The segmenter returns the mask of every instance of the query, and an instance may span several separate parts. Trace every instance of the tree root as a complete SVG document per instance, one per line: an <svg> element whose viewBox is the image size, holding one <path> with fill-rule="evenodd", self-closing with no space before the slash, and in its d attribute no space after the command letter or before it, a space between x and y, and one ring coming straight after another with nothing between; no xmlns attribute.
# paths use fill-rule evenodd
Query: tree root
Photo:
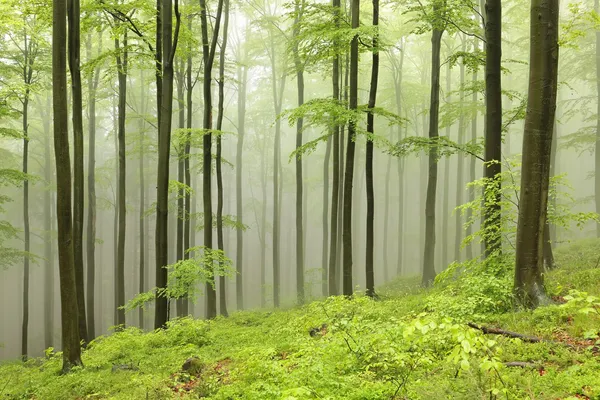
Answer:
<svg viewBox="0 0 600 400"><path fill-rule="evenodd" d="M535 336L531 336L501 329L499 328L489 327L476 325L475 323L469 322L467 325L470 327L481 331L485 334L489 334L500 335L512 338L517 338L525 342L530 343L545 343L556 344L564 346L569 348L573 348L574 346L570 344L541 338Z"/></svg>

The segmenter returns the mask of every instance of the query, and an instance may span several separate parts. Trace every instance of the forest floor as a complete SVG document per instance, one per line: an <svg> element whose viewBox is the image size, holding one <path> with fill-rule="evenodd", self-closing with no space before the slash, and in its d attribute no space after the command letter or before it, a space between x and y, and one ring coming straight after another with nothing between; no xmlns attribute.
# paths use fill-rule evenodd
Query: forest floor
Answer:
<svg viewBox="0 0 600 400"><path fill-rule="evenodd" d="M478 293L472 282L464 286L441 284L429 290L418 289L419 278L404 278L378 289L380 299L376 301L359 295L351 300L336 296L287 310L245 311L211 321L184 319L171 322L168 329L146 333L133 328L94 340L83 354L84 368L76 368L67 375L60 375L61 353L50 353L46 358L0 364L0 399L163 399L180 398L251 399L600 399L600 357L597 339L600 328L600 295L600 240L583 240L566 245L555 251L559 268L546 275L546 285L555 302L532 311L493 311L503 309L504 295L511 287L482 286ZM485 333L476 327L500 329L507 334ZM527 335L521 338L510 337L510 332Z"/></svg>

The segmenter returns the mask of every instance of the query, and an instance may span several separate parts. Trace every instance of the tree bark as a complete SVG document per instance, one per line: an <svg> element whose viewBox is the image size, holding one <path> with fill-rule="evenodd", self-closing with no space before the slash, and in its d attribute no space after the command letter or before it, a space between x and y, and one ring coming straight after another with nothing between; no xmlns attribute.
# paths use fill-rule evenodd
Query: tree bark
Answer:
<svg viewBox="0 0 600 400"><path fill-rule="evenodd" d="M449 216L450 210L449 198L450 164L450 156L445 156L444 161L443 196L442 205L442 229L441 233L442 239L442 247L441 256L442 268L445 268L448 264L449 259L448 254L449 232ZM448 63L446 73L446 102L450 103L452 99L450 95L451 91L451 75L452 73L450 63ZM451 130L451 125L448 124L445 129L445 133L446 137L450 138ZM448 48L448 53L452 52L450 48Z"/></svg>
<svg viewBox="0 0 600 400"><path fill-rule="evenodd" d="M93 73L88 75L88 166L88 205L86 247L87 278L86 283L87 288L86 307L88 340L94 340L96 331L95 322L95 277L96 273L95 264L96 218L96 191L95 187L96 139L96 92L98 87L100 74L100 67L94 69ZM88 35L86 47L88 61L92 59L91 48L91 35ZM99 51L101 54L102 48L102 33L98 32L98 41Z"/></svg>
<svg viewBox="0 0 600 400"><path fill-rule="evenodd" d="M531 0L530 53L530 72L527 108L524 131L523 146L522 175L519 214L517 229L516 262L514 288L517 302L526 307L535 307L548 301L543 288L543 249L544 231L546 224L551 147L556 104L558 57L558 28L559 8L557 0Z"/></svg>
<svg viewBox="0 0 600 400"><path fill-rule="evenodd" d="M193 118L193 88L194 84L192 80L193 69L192 60L192 49L190 48L188 52L186 71L186 111L187 109L186 124L187 131L184 152L184 173L185 183L188 188L192 187L190 168L191 144L191 133ZM195 235L195 226L192 228L191 197L189 189L185 194L184 205L184 241L183 245L184 249L184 259L188 259L191 255L186 251L194 246L191 244L193 235ZM193 315L192 302L188 299L186 299L188 314ZM188 15L188 30L192 32L192 27L193 15Z"/></svg>
<svg viewBox="0 0 600 400"><path fill-rule="evenodd" d="M475 111L471 121L471 142L475 143L477 139L478 127L478 116L477 111ZM476 161L475 157L471 157L469 165L468 182L473 182L475 179L475 175ZM466 256L468 260L473 259L473 243L471 240L466 247ZM472 186L468 191L468 202L474 201L475 197L475 191ZM472 235L473 229L473 224L468 224L466 231L466 237ZM473 71L472 78L472 83L475 84L478 80L478 74L477 69ZM471 221L473 212L471 208L468 208L466 215L466 220ZM477 91L474 90L472 94L472 102L474 106L477 102ZM479 47L477 39L473 39L474 52L478 50Z"/></svg>
<svg viewBox="0 0 600 400"><path fill-rule="evenodd" d="M23 360L27 360L28 350L29 307L30 260L29 256L30 248L30 232L29 209L29 180L25 179L23 183L23 210L24 232L24 252L23 299L22 340L22 344L21 353ZM24 174L28 173L29 140L28 131L29 124L28 119L30 89L26 87L24 98L22 102L22 118L23 140L23 151L22 170ZM24 50L25 59L24 66L24 84L29 84L27 77L31 78L32 66L30 63L28 46L26 33L25 37Z"/></svg>
<svg viewBox="0 0 600 400"><path fill-rule="evenodd" d="M184 242L184 222L185 218L184 205L184 190L180 187L177 198L177 215L176 238L176 261L184 260ZM182 131L185 127L185 114L184 91L184 77L185 73L183 60L178 61L179 66L177 74L177 93L178 115L178 128ZM178 182L184 185L185 165L185 149L186 145L185 140L179 142L179 148L177 149L178 159ZM177 317L182 317L188 314L186 298L180 298L176 300L177 312ZM180 132L180 137L183 137Z"/></svg>
<svg viewBox="0 0 600 400"><path fill-rule="evenodd" d="M211 89L212 77L212 70L220 23L223 5L223 0L219 0L218 7L212 38L209 44L207 15L206 4L206 0L200 0L201 16L202 43L204 66L203 98L204 102L203 127L205 131L203 138L203 203L204 225L204 246L207 251L211 251L213 247L212 216L212 177L211 173L212 123L212 93ZM209 279L206 285L206 316L210 319L216 317L217 313L217 304L214 277Z"/></svg>
<svg viewBox="0 0 600 400"><path fill-rule="evenodd" d="M373 261L374 243L374 225L375 205L374 194L373 171L373 140L369 138L374 136L374 115L372 111L367 112L367 132L366 155L366 168L365 166L366 178L367 209L366 226L366 295L372 298L375 298L374 265ZM373 39L372 62L372 66L368 106L370 110L375 107L378 83L379 63L378 35L379 11L379 0L373 0L373 17L372 22L373 26L376 30Z"/></svg>
<svg viewBox="0 0 600 400"><path fill-rule="evenodd" d="M296 281L297 303L302 305L305 301L304 284L304 239L303 216L303 168L301 155L298 151L295 157L296 179L296 217L295 221L296 227ZM300 33L300 29L299 25L304 9L304 0L295 0L295 18L293 30L294 42L294 61L297 83L297 102L298 108L304 104L304 68L298 52L297 38ZM296 150L300 149L302 145L303 117L297 118L296 129Z"/></svg>
<svg viewBox="0 0 600 400"><path fill-rule="evenodd" d="M243 174L242 170L243 156L243 149L245 134L246 96L248 67L243 63L247 61L248 45L244 46L245 56L243 62L239 63L237 71L239 84L238 91L237 113L238 121L237 127L238 131L236 154L236 219L239 224L243 223L243 185L242 180ZM243 276L243 230L239 225L236 230L236 267L237 271L236 280L236 293L237 309L241 311L244 307Z"/></svg>
<svg viewBox="0 0 600 400"><path fill-rule="evenodd" d="M459 154L458 156L457 173L457 179L455 203L457 207L463 204L463 196L465 188L464 175L465 159L465 155ZM457 263L461 261L461 252L460 247L463 235L463 229L461 212L455 212L454 259ZM458 144L462 146L465 142L465 118L464 113L461 112L459 116L458 137ZM463 88L465 83L465 67L464 62L461 62L460 67L460 88ZM459 96L459 109L464 109L464 90L461 89ZM461 51L466 52L466 43L464 35L461 39Z"/></svg>
<svg viewBox="0 0 600 400"><path fill-rule="evenodd" d="M484 224L485 228L485 253L486 257L501 250L501 206L500 180L502 153L502 104L501 81L501 0L487 0L485 6L486 15L485 32L486 42L485 46L486 60L485 66L486 98L485 139L485 153L486 167L484 168L486 181L495 182L486 185L485 194L486 204ZM487 193L489 185L494 189L493 200L487 198L492 195Z"/></svg>
<svg viewBox="0 0 600 400"><path fill-rule="evenodd" d="M346 153L346 160L344 180L343 215L343 295L350 296L353 294L352 273L352 195L354 168L356 125L357 121L353 118L348 125L348 141ZM358 35L356 34L351 41L350 54L350 72L349 107L352 112L356 112L358 103ZM352 29L357 29L359 24L360 0L351 0L351 23Z"/></svg>
<svg viewBox="0 0 600 400"><path fill-rule="evenodd" d="M423 266L422 283L423 286L430 286L435 278L436 274L434 263L435 257L435 246L436 238L435 234L436 198L438 166L438 149L434 146L429 150L428 171L428 180L426 196L425 213L425 240ZM431 40L432 44L431 90L430 101L429 137L432 141L438 138L439 104L440 78L440 60L441 40L443 33L441 29L434 27Z"/></svg>
<svg viewBox="0 0 600 400"><path fill-rule="evenodd" d="M84 290L83 255L84 194L84 159L82 101L82 88L80 66L80 0L68 0L67 4L68 10L68 59L71 78L72 106L72 121L74 142L73 147L73 244L78 312L78 322L80 338L86 344L88 340Z"/></svg>
<svg viewBox="0 0 600 400"><path fill-rule="evenodd" d="M63 372L67 372L75 365L81 366L81 350L79 340L77 297L76 290L72 235L71 180L71 170L69 150L68 127L68 117L66 63L66 44L67 36L66 27L67 7L66 0L54 0L52 4L53 10L52 55L52 78L54 118L53 122L54 134L54 144L57 184L57 209L59 264L61 300L61 316L63 363L62 368Z"/></svg>
<svg viewBox="0 0 600 400"><path fill-rule="evenodd" d="M222 124L224 116L224 93L225 71L225 56L227 45L229 18L229 0L224 0L224 12L223 37L220 51L219 64L218 97L217 134L217 149L216 162L217 184L217 240L219 250L224 251L223 230L223 192L222 169ZM224 316L228 316L226 296L226 276L219 276L219 307L220 315Z"/></svg>
<svg viewBox="0 0 600 400"><path fill-rule="evenodd" d="M168 264L168 197L169 163L171 134L173 83L173 60L176 49L179 30L179 19L178 0L175 0L175 12L177 20L174 37L172 28L173 4L172 0L157 0L157 30L160 25L161 36L157 31L156 62L162 66L162 76L157 78L158 92L157 96L160 102L159 113L158 156L157 189L157 209L155 243L156 249L156 287L165 289L167 282L167 270L163 267ZM164 297L156 297L154 329L163 328L168 320L168 300Z"/></svg>
<svg viewBox="0 0 600 400"><path fill-rule="evenodd" d="M143 70L140 77L140 92L141 111L142 115L139 119L140 128L139 137L139 144L140 148L138 172L139 172L140 189L139 212L139 249L140 253L139 264L138 289L138 293L145 293L146 267L146 237L145 214L145 193L146 189L145 178L145 141L144 139L146 134L145 129L145 115L147 111L146 102L144 99L144 92L146 89ZM144 321L144 309L139 306L138 313L138 322L139 328L143 330L145 326Z"/></svg>
<svg viewBox="0 0 600 400"><path fill-rule="evenodd" d="M119 86L118 91L118 186L118 232L116 280L117 284L116 301L115 307L117 308L117 325L124 327L125 323L125 310L118 308L125 304L125 250L126 228L126 146L125 139L126 117L127 81L128 56L127 47L127 34L125 31L122 49L118 37L114 39L116 54L117 73Z"/></svg>
<svg viewBox="0 0 600 400"><path fill-rule="evenodd" d="M44 256L45 260L44 275L44 348L52 347L54 342L54 255L53 251L54 247L52 242L53 216L51 189L53 185L52 163L50 137L51 136L50 123L52 117L50 113L50 96L47 99L46 111L42 116L42 123L44 134L44 143L45 147L44 160L44 178L47 188L44 192Z"/></svg>

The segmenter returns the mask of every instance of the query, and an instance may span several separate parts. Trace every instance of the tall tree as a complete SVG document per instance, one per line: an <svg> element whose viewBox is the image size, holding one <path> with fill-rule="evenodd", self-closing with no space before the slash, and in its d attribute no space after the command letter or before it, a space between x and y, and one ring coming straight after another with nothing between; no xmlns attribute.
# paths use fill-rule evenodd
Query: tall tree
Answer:
<svg viewBox="0 0 600 400"><path fill-rule="evenodd" d="M437 147L433 145L429 150L428 159L428 177L426 194L425 215L425 240L423 264L422 283L423 286L428 286L432 284L436 274L434 263L435 257L435 247L436 239L435 232L437 179L438 171L438 151ZM441 21L434 21L432 27L432 36L431 41L432 45L431 62L431 85L429 119L429 138L432 142L438 139L440 77L440 63L441 41L445 26ZM434 2L433 7L433 14L438 16L445 10L441 10L441 4Z"/></svg>
<svg viewBox="0 0 600 400"><path fill-rule="evenodd" d="M240 225L243 221L243 194L242 175L243 149L245 134L246 101L248 66L244 64L248 61L248 45L244 46L244 59L239 62L237 68L238 89L237 114L237 130L238 134L237 138L236 155L236 219ZM237 309L241 310L244 306L243 279L243 231L241 226L236 227L236 267L237 271L236 278L236 295ZM250 30L247 27L247 38Z"/></svg>
<svg viewBox="0 0 600 400"><path fill-rule="evenodd" d="M161 27L161 35L159 39L157 31L157 43L155 57L156 61L162 68L162 76L157 78L157 83L160 102L158 144L157 200L156 232L155 236L156 286L165 289L167 281L167 271L164 267L168 264L168 198L169 164L171 133L173 86L173 63L178 41L180 22L180 17L178 0L175 0L174 5L172 0L157 0L157 27ZM159 328L164 327L168 319L168 308L167 299L159 296L156 300L154 327ZM172 27L173 7L175 12L176 22L174 36Z"/></svg>
<svg viewBox="0 0 600 400"><path fill-rule="evenodd" d="M349 121L348 130L348 141L346 153L346 160L344 180L343 215L343 294L349 296L353 294L352 275L352 195L354 169L355 139L356 133L356 125L357 121L353 118ZM352 39L350 49L350 68L349 107L351 111L356 111L358 103L358 59L359 55L358 46L358 35L356 32ZM359 26L360 0L352 0L351 5L351 28L356 30Z"/></svg>
<svg viewBox="0 0 600 400"><path fill-rule="evenodd" d="M340 169L340 155L343 150L340 144L340 138L341 130L339 125L333 126L333 161L332 182L330 231L331 231L328 266L328 295L339 295L338 275L337 273L339 240L338 229L339 210L340 186L341 176ZM332 81L333 99L338 102L340 101L340 45L337 39L334 43L334 54L332 62ZM333 14L335 28L339 30L341 15L341 0L333 0ZM326 264L323 264L324 269Z"/></svg>
<svg viewBox="0 0 600 400"><path fill-rule="evenodd" d="M372 138L374 134L374 115L372 110L375 106L376 102L379 68L378 28L379 18L379 0L373 0L373 16L372 23L375 30L372 45L372 66L368 105L369 109L367 117L366 168L365 166L366 176L367 208L366 224L367 228L366 235L366 294L370 297L375 297L374 280L374 264L373 260L374 244L374 222L375 206L373 176L373 148L374 146Z"/></svg>
<svg viewBox="0 0 600 400"><path fill-rule="evenodd" d="M596 83L597 103L596 126L595 159L595 202L596 212L600 214L600 31L596 30L595 35L595 51ZM594 8L596 15L600 15L600 0L594 0ZM596 233L597 237L600 237L600 224L596 224Z"/></svg>
<svg viewBox="0 0 600 400"><path fill-rule="evenodd" d="M187 134L180 133L177 150L177 168L179 187L177 197L177 216L176 239L176 261L184 260L184 253L186 249L184 247L184 222L187 217L184 210L185 204L185 192L183 188L185 177L185 151L187 139ZM182 58L176 59L177 71L177 94L178 116L178 127L181 132L185 127L185 104L184 95L185 65ZM182 317L188 315L187 299L181 298L176 300L177 310L177 316Z"/></svg>
<svg viewBox="0 0 600 400"><path fill-rule="evenodd" d="M463 204L464 184L465 186L464 178L465 158L462 154L458 156L457 175L457 179L455 203L458 206ZM462 217L460 212L455 212L455 227L454 260L460 263L460 246L463 234ZM459 70L460 78L459 109L464 109L464 92L463 88L465 83L465 64L463 60L460 64ZM461 145L465 143L465 114L461 112L459 116L458 135L458 144ZM464 34L461 39L462 43L461 48L462 53L466 51L466 42Z"/></svg>
<svg viewBox="0 0 600 400"><path fill-rule="evenodd" d="M95 253L96 231L96 194L95 181L96 145L96 98L100 75L100 67L98 66L87 76L88 84L88 147L88 205L86 247L87 277L87 293L86 302L87 328L88 340L94 340L96 330L95 323L95 284L96 266ZM92 43L91 34L88 34L86 45L86 51L88 60L92 60ZM102 50L102 32L98 32L98 38L99 54Z"/></svg>
<svg viewBox="0 0 600 400"><path fill-rule="evenodd" d="M485 9L485 52L486 56L485 69L486 101L485 136L485 158L486 164L484 176L490 182L486 186L486 197L493 195L494 201L486 200L485 219L485 251L486 257L501 249L501 243L500 220L501 216L500 201L500 181L502 149L502 104L501 81L501 17L501 0L486 0ZM487 192L490 187L495 191L492 193Z"/></svg>
<svg viewBox="0 0 600 400"><path fill-rule="evenodd" d="M22 343L22 347L21 352L23 359L27 359L28 349L29 308L30 258L29 254L30 250L29 192L29 179L27 178L29 157L29 107L31 91L31 85L34 80L33 72L34 64L37 57L38 47L36 42L27 31L27 23L25 23L23 38L22 57L22 75L24 87L24 92L21 99L22 111L23 156L22 161L22 170L25 175L23 183L23 200L24 246L23 297Z"/></svg>
<svg viewBox="0 0 600 400"><path fill-rule="evenodd" d="M224 0L224 12L223 37L220 50L219 63L218 98L218 108L216 129L217 131L217 147L216 162L217 184L217 244L219 250L224 251L223 230L223 192L222 169L222 124L224 116L224 101L225 63L225 57L227 45L229 18L229 0ZM226 276L219 276L219 310L221 315L228 316L226 301Z"/></svg>
<svg viewBox="0 0 600 400"><path fill-rule="evenodd" d="M299 150L295 157L296 179L296 217L295 221L296 227L296 280L297 304L304 304L304 235L303 220L303 171L302 159ZM295 0L295 18L293 28L294 46L293 51L297 85L297 102L298 108L304 104L304 67L301 59L299 55L298 43L297 38L300 34L300 24L304 10L304 0ZM302 147L303 118L299 117L296 123L296 150Z"/></svg>
<svg viewBox="0 0 600 400"><path fill-rule="evenodd" d="M478 130L478 115L476 110L474 110L471 122L471 140L473 143L477 140ZM476 158L471 156L469 164L468 176L467 180L471 182L475 180ZM473 248L474 246L471 240L466 247L466 255L467 259L473 259ZM468 201L471 202L475 200L475 191L472 186L468 191ZM474 69L471 81L472 85L476 84L478 80L478 69ZM476 52L479 50L478 38L473 38L473 51ZM468 224L465 235L469 237L472 233L473 228L472 224ZM471 102L476 105L477 99L477 91L473 90ZM467 211L466 216L467 221L471 220L473 211L470 207Z"/></svg>
<svg viewBox="0 0 600 400"><path fill-rule="evenodd" d="M67 83L66 74L66 43L67 39L66 18L67 7L66 0L56 0L52 2L53 14L52 49L52 76L54 123L54 144L57 184L57 207L59 268L60 278L62 339L63 363L62 368L63 372L68 372L73 366L82 365L81 358L80 340L78 326L78 313L72 235L71 180L71 170L69 150L68 127Z"/></svg>
<svg viewBox="0 0 600 400"><path fill-rule="evenodd" d="M44 139L44 179L47 187L44 193L44 256L45 260L44 273L44 348L48 348L53 346L54 336L54 267L54 258L52 234L53 228L52 185L53 179L51 149L51 137L50 123L52 118L51 113L51 98L47 97L45 111L42 115Z"/></svg>
<svg viewBox="0 0 600 400"><path fill-rule="evenodd" d="M84 156L83 133L83 112L82 87L80 65L80 0L68 0L67 4L68 10L68 59L71 78L72 112L72 122L74 143L73 151L73 242L78 312L78 322L80 338L84 343L88 341L84 291L83 255L84 196Z"/></svg>
<svg viewBox="0 0 600 400"><path fill-rule="evenodd" d="M519 212L517 228L516 260L514 288L517 301L523 306L534 307L546 301L543 284L543 251L544 231L546 224L551 148L555 117L557 89L559 9L558 0L531 0L529 83L523 142L522 171Z"/></svg>
<svg viewBox="0 0 600 400"><path fill-rule="evenodd" d="M212 187L211 162L212 156L211 152L212 144L212 71L219 31L223 6L223 0L219 0L218 6L212 38L209 43L206 0L200 0L201 18L202 43L204 67L203 74L203 98L204 102L203 125L204 132L203 141L203 204L204 226L204 244L206 251L211 251L213 246L212 217ZM206 314L207 318L212 318L216 317L217 311L217 306L215 285L214 278L210 278L206 284L206 303L207 309Z"/></svg>
<svg viewBox="0 0 600 400"><path fill-rule="evenodd" d="M126 228L126 148L125 137L126 121L127 91L128 45L127 32L125 31L122 43L122 48L118 35L115 35L114 42L118 81L118 128L117 132L118 146L118 212L118 237L117 247L116 286L117 290L115 296L117 311L117 325L125 325L125 312L123 308L119 308L125 304L125 250Z"/></svg>

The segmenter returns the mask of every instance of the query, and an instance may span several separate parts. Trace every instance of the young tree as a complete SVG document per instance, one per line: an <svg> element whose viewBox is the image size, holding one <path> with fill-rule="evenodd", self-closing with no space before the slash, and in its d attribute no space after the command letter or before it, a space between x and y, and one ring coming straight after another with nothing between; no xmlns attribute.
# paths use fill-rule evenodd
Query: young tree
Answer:
<svg viewBox="0 0 600 400"><path fill-rule="evenodd" d="M211 163L212 155L211 153L212 143L212 70L216 49L223 6L223 0L219 0L215 23L211 41L209 43L206 0L200 0L201 16L202 45L204 65L203 78L203 97L204 103L203 126L204 131L203 142L203 204L204 226L204 246L208 251L212 250L213 245L212 218L212 186ZM206 284L207 318L212 318L216 317L217 311L217 304L214 278L209 278Z"/></svg>
<svg viewBox="0 0 600 400"><path fill-rule="evenodd" d="M157 41L155 57L156 61L162 68L162 76L157 78L157 86L160 103L158 117L159 122L158 149L157 196L157 209L155 242L156 250L156 287L161 288L166 288L167 282L167 271L164 267L168 264L168 199L169 163L171 132L173 85L173 63L178 41L180 22L180 17L178 0L175 0L174 5L172 0L157 0L157 29L161 28L162 37L157 33ZM168 306L166 297L157 296L155 310L155 329L164 327L168 319ZM172 27L173 7L175 12L176 22L174 36Z"/></svg>
<svg viewBox="0 0 600 400"><path fill-rule="evenodd" d="M218 111L216 128L217 132L217 147L216 162L217 184L217 235L218 249L224 252L223 229L223 192L222 169L222 124L224 116L224 93L225 71L225 57L227 45L229 18L229 0L224 0L224 13L223 36L220 50L219 65L218 96ZM222 275L219 278L219 306L220 314L224 316L228 316L226 301L226 277Z"/></svg>
<svg viewBox="0 0 600 400"><path fill-rule="evenodd" d="M371 109L375 107L376 100L379 68L378 28L379 18L379 0L373 0L373 18L372 23L376 30L373 38L372 49L372 67L368 106L369 110L367 116L367 132L366 157L367 212L366 221L367 228L366 237L366 294L370 297L375 297L373 256L374 248L374 209L375 205L374 196L373 173L373 142L372 137L374 134L374 115Z"/></svg>
<svg viewBox="0 0 600 400"><path fill-rule="evenodd" d="M61 320L62 330L63 372L68 372L73 366L82 365L81 358L80 340L78 326L78 312L75 277L72 235L71 182L71 170L69 150L68 127L67 83L66 74L66 42L67 38L66 19L67 4L65 0L55 0L52 5L53 10L52 59L53 103L54 117L54 143L57 183L57 206L59 265L61 301Z"/></svg>
<svg viewBox="0 0 600 400"><path fill-rule="evenodd" d="M499 177L501 172L502 130L502 104L501 81L501 32L501 21L502 17L501 0L487 0L485 7L485 52L486 56L485 69L486 101L485 136L485 178L492 182L487 187L494 188L494 201L486 201L485 220L484 220L486 232L485 252L486 256L501 250L501 237L500 226L501 212L500 205L501 197Z"/></svg>
<svg viewBox="0 0 600 400"><path fill-rule="evenodd" d="M526 307L535 307L547 301L543 285L543 251L544 231L546 224L551 150L556 103L558 59L558 28L559 6L557 0L531 0L529 84L523 143L522 172L519 211L517 230L516 257L514 288L517 302Z"/></svg>

